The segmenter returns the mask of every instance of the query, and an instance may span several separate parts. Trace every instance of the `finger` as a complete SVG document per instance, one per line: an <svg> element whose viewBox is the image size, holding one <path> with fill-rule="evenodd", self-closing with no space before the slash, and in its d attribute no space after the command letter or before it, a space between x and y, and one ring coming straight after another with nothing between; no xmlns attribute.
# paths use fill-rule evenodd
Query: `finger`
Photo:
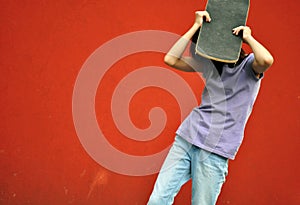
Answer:
<svg viewBox="0 0 300 205"><path fill-rule="evenodd" d="M209 13L206 11L196 11L195 13L197 17L198 17L202 20L205 20L206 22L210 22L211 20Z"/></svg>
<svg viewBox="0 0 300 205"><path fill-rule="evenodd" d="M238 27L237 27L232 30L234 35L238 35L240 32L240 31L244 29L244 26L240 26Z"/></svg>
<svg viewBox="0 0 300 205"><path fill-rule="evenodd" d="M233 30L241 30L245 28L245 26L240 26L233 28Z"/></svg>
<svg viewBox="0 0 300 205"><path fill-rule="evenodd" d="M211 18L208 12L206 11L204 11L204 15L206 19L207 22L210 22L211 20Z"/></svg>
<svg viewBox="0 0 300 205"><path fill-rule="evenodd" d="M203 16L204 15L204 11L196 11L195 13L200 16Z"/></svg>
<svg viewBox="0 0 300 205"><path fill-rule="evenodd" d="M233 28L235 29L232 29L233 34L236 35L239 33L239 29L237 28Z"/></svg>

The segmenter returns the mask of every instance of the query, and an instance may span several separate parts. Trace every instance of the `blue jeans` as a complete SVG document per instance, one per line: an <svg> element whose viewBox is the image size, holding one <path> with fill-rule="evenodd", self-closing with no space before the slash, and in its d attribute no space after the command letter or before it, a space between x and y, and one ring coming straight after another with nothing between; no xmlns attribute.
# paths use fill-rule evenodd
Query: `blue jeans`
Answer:
<svg viewBox="0 0 300 205"><path fill-rule="evenodd" d="M228 172L228 159L223 157L206 151L189 143L179 136L176 136L175 140L163 165L157 179L152 193L148 202L148 205L171 205L173 202L182 185L186 183L190 179L192 179L192 205L214 205L216 202Z"/></svg>

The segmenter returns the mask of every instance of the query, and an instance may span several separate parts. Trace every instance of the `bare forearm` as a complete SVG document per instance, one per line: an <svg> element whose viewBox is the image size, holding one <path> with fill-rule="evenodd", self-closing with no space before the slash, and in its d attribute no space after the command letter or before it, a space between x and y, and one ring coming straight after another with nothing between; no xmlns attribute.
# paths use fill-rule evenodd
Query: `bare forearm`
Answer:
<svg viewBox="0 0 300 205"><path fill-rule="evenodd" d="M172 47L166 55L165 58L165 62L168 62L168 64L175 64L176 61L181 58L185 50L188 45L190 40L200 26L199 25L195 23Z"/></svg>
<svg viewBox="0 0 300 205"><path fill-rule="evenodd" d="M172 67L182 71L189 72L195 72L196 70L193 65L195 64L195 59L191 57L186 56L182 56L185 50L189 44L190 40L203 23L204 17L206 22L210 22L212 20L211 19L207 11L196 11L195 14L195 21L192 27L176 42L165 56L164 60L166 64Z"/></svg>
<svg viewBox="0 0 300 205"><path fill-rule="evenodd" d="M233 29L233 34L238 35L240 31L243 31L243 41L248 44L251 48L254 54L254 61L252 65L252 67L256 73L262 73L268 69L273 63L273 58L269 51L251 35L251 31L250 27L246 26L240 26Z"/></svg>
<svg viewBox="0 0 300 205"><path fill-rule="evenodd" d="M247 37L247 43L251 48L254 54L255 59L254 60L253 67L257 73L262 73L268 69L273 63L273 58L269 51L260 43L254 38L251 35L248 39Z"/></svg>

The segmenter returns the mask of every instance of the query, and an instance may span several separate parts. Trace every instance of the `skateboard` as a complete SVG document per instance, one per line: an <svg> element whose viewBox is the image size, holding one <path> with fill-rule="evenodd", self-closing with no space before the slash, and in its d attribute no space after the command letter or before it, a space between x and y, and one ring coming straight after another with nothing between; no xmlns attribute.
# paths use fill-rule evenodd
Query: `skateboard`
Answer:
<svg viewBox="0 0 300 205"><path fill-rule="evenodd" d="M250 2L250 0L208 0L206 7L206 11L210 14L211 20L210 24L204 21L199 33L198 39L196 45L196 54L210 59L227 63L234 63L238 61L239 56L242 45L242 35L239 34L238 36L232 34L232 29L236 27L245 25L247 20Z"/></svg>

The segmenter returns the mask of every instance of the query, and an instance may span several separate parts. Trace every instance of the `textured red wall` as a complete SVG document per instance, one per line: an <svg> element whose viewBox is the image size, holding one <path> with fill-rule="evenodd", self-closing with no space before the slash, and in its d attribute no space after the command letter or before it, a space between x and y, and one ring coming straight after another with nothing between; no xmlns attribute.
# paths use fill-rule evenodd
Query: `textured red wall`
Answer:
<svg viewBox="0 0 300 205"><path fill-rule="evenodd" d="M75 81L84 62L101 45L119 35L141 30L163 30L179 34L183 34L193 22L195 10L204 8L205 1L169 0L135 1L131 0L89 1L66 0L62 1L11 1L0 2L0 22L1 74L0 87L1 93L0 104L1 108L0 145L0 204L86 204L121 205L145 204L153 186L156 175L140 176L128 176L115 173L101 166L90 157L80 142L74 126L72 114L72 98ZM235 161L230 162L229 175L217 204L270 205L293 205L300 204L299 185L299 131L300 115L299 111L300 99L298 58L299 50L299 1L251 0L251 5L248 23L252 28L254 36L263 43L271 51L275 58L275 63L265 76L261 91L246 130L246 137ZM123 58L108 71L99 86L96 98L96 111L99 125L113 146L132 155L146 155L160 151L171 143L180 120L179 109L175 99L167 92L154 88L145 89L133 98L129 110L133 121L141 128L149 127L148 112L152 106L160 106L165 109L168 117L166 128L158 138L149 142L139 142L122 137L113 123L109 109L109 100L114 88L126 73L142 66L153 65L167 67L162 63L163 53L140 53ZM189 83L196 95L200 95L203 85L194 74L185 74L178 72ZM187 183L176 198L176 205L189 204L191 184Z"/></svg>

